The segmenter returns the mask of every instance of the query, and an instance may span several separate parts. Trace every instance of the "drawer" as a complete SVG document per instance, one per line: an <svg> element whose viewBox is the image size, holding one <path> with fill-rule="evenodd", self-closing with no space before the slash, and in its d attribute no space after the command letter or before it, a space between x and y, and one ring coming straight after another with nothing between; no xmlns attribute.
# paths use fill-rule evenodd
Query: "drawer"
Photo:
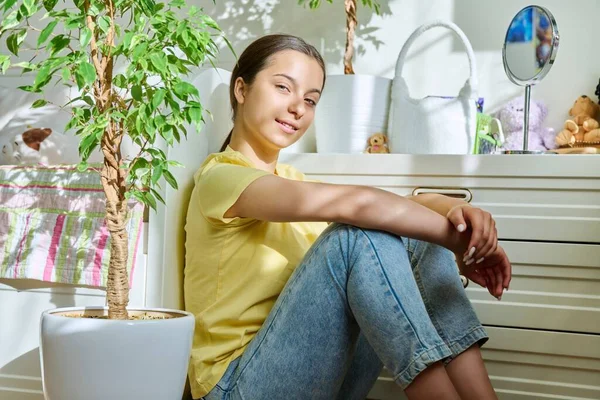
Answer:
<svg viewBox="0 0 600 400"><path fill-rule="evenodd" d="M513 275L509 290L504 293L501 302L490 296L486 290L473 283L468 286L466 290L482 323L489 325L591 333L600 334L600 245L584 245L553 243L519 242L501 242L513 266Z"/></svg>
<svg viewBox="0 0 600 400"><path fill-rule="evenodd" d="M539 400L562 399L595 400L600 399L600 336L596 335L562 333L491 327L486 327L490 339L482 349L482 353L490 379L500 400ZM381 400L405 398L400 389L394 383L389 372L384 370L367 398Z"/></svg>
<svg viewBox="0 0 600 400"><path fill-rule="evenodd" d="M501 156L387 155L341 155L299 154L283 156L282 161L291 163L310 177L324 182L375 186L402 195L407 195L419 188L442 189L461 189L469 191L472 198L471 203L492 213L496 221L501 239L569 242L582 243L600 243L600 156Z"/></svg>

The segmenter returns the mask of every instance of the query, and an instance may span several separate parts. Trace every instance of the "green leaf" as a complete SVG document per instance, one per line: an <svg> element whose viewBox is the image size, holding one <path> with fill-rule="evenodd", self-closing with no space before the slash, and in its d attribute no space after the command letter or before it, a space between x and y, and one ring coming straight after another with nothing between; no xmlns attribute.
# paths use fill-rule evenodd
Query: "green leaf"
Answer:
<svg viewBox="0 0 600 400"><path fill-rule="evenodd" d="M65 67L66 68L63 68L61 72L62 78L64 82L70 82L71 78L71 74L69 68Z"/></svg>
<svg viewBox="0 0 600 400"><path fill-rule="evenodd" d="M10 51L17 56L18 56L19 48L22 43L24 40L27 34L27 30L25 28L14 33L7 37L6 43L9 50Z"/></svg>
<svg viewBox="0 0 600 400"><path fill-rule="evenodd" d="M96 133L92 131L87 134L81 141L79 145L79 152L83 160L87 160L92 151L96 148L99 142Z"/></svg>
<svg viewBox="0 0 600 400"><path fill-rule="evenodd" d="M168 184L174 189L176 190L178 189L178 185L176 180L172 174L167 170L163 170L163 175Z"/></svg>
<svg viewBox="0 0 600 400"><path fill-rule="evenodd" d="M161 72L165 71L167 67L166 58L164 53L154 53L150 55L150 60L154 67L160 72Z"/></svg>
<svg viewBox="0 0 600 400"><path fill-rule="evenodd" d="M1 27L1 31L7 30L16 27L20 24L20 18L18 18L19 15L18 10L13 10L7 17L3 19Z"/></svg>
<svg viewBox="0 0 600 400"><path fill-rule="evenodd" d="M9 10L9 9L13 7L17 0L6 0L4 3L4 10L5 12Z"/></svg>
<svg viewBox="0 0 600 400"><path fill-rule="evenodd" d="M34 102L33 103L31 107L32 108L40 108L44 106L49 103L47 101L43 99L39 99Z"/></svg>
<svg viewBox="0 0 600 400"><path fill-rule="evenodd" d="M142 89L140 85L134 85L132 88L131 93L133 98L138 101L142 101Z"/></svg>
<svg viewBox="0 0 600 400"><path fill-rule="evenodd" d="M160 90L157 90L152 98L152 109L153 111L157 109L163 101L165 97L166 93L166 91L162 89L158 89Z"/></svg>
<svg viewBox="0 0 600 400"><path fill-rule="evenodd" d="M152 184L156 185L158 181L161 177L163 173L163 167L159 165L159 166L153 168L153 173L151 178Z"/></svg>
<svg viewBox="0 0 600 400"><path fill-rule="evenodd" d="M159 193L155 189L151 188L150 187L151 192L161 203L165 204L165 201Z"/></svg>
<svg viewBox="0 0 600 400"><path fill-rule="evenodd" d="M33 14L37 11L36 1L34 0L23 0L23 5L27 11L27 16L31 16Z"/></svg>
<svg viewBox="0 0 600 400"><path fill-rule="evenodd" d="M34 70L38 67L36 65L29 62L24 61L12 65L15 67L19 67L29 71Z"/></svg>
<svg viewBox="0 0 600 400"><path fill-rule="evenodd" d="M86 27L82 29L80 36L80 43L82 48L86 48L89 44L91 40L92 36L92 32L86 25Z"/></svg>
<svg viewBox="0 0 600 400"><path fill-rule="evenodd" d="M49 81L50 77L50 67L47 63L39 70L34 81L34 87L36 88L40 88L42 87Z"/></svg>
<svg viewBox="0 0 600 400"><path fill-rule="evenodd" d="M169 166L175 166L173 167L183 168L184 166L184 165L178 162L173 160L169 160L168 163Z"/></svg>
<svg viewBox="0 0 600 400"><path fill-rule="evenodd" d="M156 4L154 0L140 0L139 2L143 12L148 16L153 16Z"/></svg>
<svg viewBox="0 0 600 400"><path fill-rule="evenodd" d="M105 34L109 32L111 20L110 19L108 16L103 16L97 19L97 21L98 25Z"/></svg>
<svg viewBox="0 0 600 400"><path fill-rule="evenodd" d="M50 42L49 46L47 46L47 50L48 50L51 57L65 48L70 44L70 39L67 37L63 35L59 35L59 36L54 37Z"/></svg>
<svg viewBox="0 0 600 400"><path fill-rule="evenodd" d="M5 74L10 65L10 56L4 55L0 55L0 73Z"/></svg>
<svg viewBox="0 0 600 400"><path fill-rule="evenodd" d="M38 39L37 46L40 47L49 37L53 31L59 21L55 20L51 22L42 30Z"/></svg>
<svg viewBox="0 0 600 400"><path fill-rule="evenodd" d="M156 211L156 207L157 205L156 201L151 193L147 192L143 192L143 196L145 200L145 204L149 205L150 207Z"/></svg>
<svg viewBox="0 0 600 400"><path fill-rule="evenodd" d="M194 124L199 125L202 120L202 109L199 107L190 107L188 110L189 115L191 119Z"/></svg>
<svg viewBox="0 0 600 400"><path fill-rule="evenodd" d="M143 178L142 177L150 172L150 168L144 167L142 168L136 168L134 172L136 177L139 179L139 178Z"/></svg>
<svg viewBox="0 0 600 400"><path fill-rule="evenodd" d="M90 85L96 80L96 71L93 65L86 61L85 61L80 64L78 68L78 72L80 73L84 80L85 84Z"/></svg>
<svg viewBox="0 0 600 400"><path fill-rule="evenodd" d="M74 75L75 75L75 79L79 90L83 89L85 86L85 79L81 73L77 70Z"/></svg>
<svg viewBox="0 0 600 400"><path fill-rule="evenodd" d="M173 145L174 138L173 134L173 130L172 126L168 125L165 128L159 131L161 136L163 137L169 146Z"/></svg>
<svg viewBox="0 0 600 400"><path fill-rule="evenodd" d="M44 8L48 11L52 11L58 2L58 0L43 0L43 4Z"/></svg>
<svg viewBox="0 0 600 400"><path fill-rule="evenodd" d="M117 88L126 88L127 86L127 81L125 77L121 74L119 74L114 77L113 82Z"/></svg>
<svg viewBox="0 0 600 400"><path fill-rule="evenodd" d="M79 172L85 172L88 168L88 163L86 161L82 161L76 167Z"/></svg>
<svg viewBox="0 0 600 400"><path fill-rule="evenodd" d="M187 82L181 81L175 85L173 89L176 96L182 100L187 100L187 95L192 94L198 95L198 91L194 86Z"/></svg>

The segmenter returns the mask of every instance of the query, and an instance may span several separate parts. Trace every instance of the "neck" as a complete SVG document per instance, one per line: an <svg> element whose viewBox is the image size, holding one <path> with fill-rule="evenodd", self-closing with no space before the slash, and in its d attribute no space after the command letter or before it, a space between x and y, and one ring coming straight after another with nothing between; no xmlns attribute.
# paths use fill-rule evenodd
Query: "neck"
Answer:
<svg viewBox="0 0 600 400"><path fill-rule="evenodd" d="M275 173L275 171L279 154L279 150L274 150L266 148L250 135L244 135L238 126L234 126L231 140L229 145L232 149L241 153L246 157L251 160L255 167L262 170L272 173Z"/></svg>

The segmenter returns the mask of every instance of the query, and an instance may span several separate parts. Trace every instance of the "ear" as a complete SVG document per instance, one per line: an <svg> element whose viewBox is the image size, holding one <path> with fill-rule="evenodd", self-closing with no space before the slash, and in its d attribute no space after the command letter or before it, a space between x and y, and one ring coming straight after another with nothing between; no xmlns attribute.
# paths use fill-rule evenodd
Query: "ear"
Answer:
<svg viewBox="0 0 600 400"><path fill-rule="evenodd" d="M389 142L388 141L388 137L386 135L382 135L383 141L385 143Z"/></svg>
<svg viewBox="0 0 600 400"><path fill-rule="evenodd" d="M243 104L244 102L247 91L247 86L243 79L244 78L238 77L235 82L234 85L234 93L236 100L239 104Z"/></svg>

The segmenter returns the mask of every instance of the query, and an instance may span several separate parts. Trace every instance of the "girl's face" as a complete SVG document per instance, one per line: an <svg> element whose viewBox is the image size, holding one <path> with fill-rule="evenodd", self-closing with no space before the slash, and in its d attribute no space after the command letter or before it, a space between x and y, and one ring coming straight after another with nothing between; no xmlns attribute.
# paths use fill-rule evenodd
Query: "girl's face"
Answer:
<svg viewBox="0 0 600 400"><path fill-rule="evenodd" d="M324 77L323 71L317 61L302 53L291 50L285 50L271 56L266 68L259 72L251 86L244 83L243 78L238 78L235 84L235 95L238 102L237 116L235 123L240 124L246 140L270 150L278 150L290 146L302 137L314 119L315 108L320 98Z"/></svg>

